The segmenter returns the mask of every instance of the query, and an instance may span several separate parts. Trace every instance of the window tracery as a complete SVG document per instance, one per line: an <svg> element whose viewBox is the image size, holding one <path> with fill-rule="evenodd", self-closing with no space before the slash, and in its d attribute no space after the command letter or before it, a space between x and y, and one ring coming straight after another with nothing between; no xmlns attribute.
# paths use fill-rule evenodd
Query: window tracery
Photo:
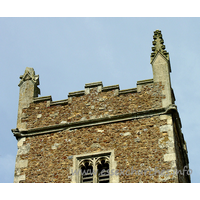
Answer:
<svg viewBox="0 0 200 200"><path fill-rule="evenodd" d="M83 154L79 155L74 155L73 158L73 167L70 168L71 180L72 183L115 183L119 182L119 177L117 173L115 173L117 164L115 160L114 151L115 150L110 150L108 151L96 152Z"/></svg>
<svg viewBox="0 0 200 200"><path fill-rule="evenodd" d="M83 159L85 158L79 160L79 167L80 173L79 171L80 182L83 183L109 183L109 158L110 160L109 156L97 156L99 157L94 157L89 159L87 158Z"/></svg>

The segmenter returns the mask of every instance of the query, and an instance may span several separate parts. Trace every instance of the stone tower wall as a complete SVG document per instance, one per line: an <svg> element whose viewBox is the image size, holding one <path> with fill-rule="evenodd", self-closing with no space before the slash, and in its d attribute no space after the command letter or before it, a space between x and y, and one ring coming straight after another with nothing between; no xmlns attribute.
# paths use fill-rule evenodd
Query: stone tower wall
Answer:
<svg viewBox="0 0 200 200"><path fill-rule="evenodd" d="M27 131L22 132L19 141L19 149L17 157L17 165L15 173L16 181L23 182L72 182L72 177L71 170L73 166L73 156L83 154L114 150L115 160L117 164L115 169L119 171L118 182L178 182L178 176L171 172L177 170L173 150L174 141L173 134L169 135L168 131L172 122L172 115L167 110L162 108L162 101L165 97L162 93L164 88L161 83L153 83L151 80L138 82L139 92L135 89L120 91L119 88L108 86L106 89L98 90L98 86L89 88L90 93L79 96L77 93L70 93L70 104L67 100L57 102L53 102L50 97L35 98L28 108L23 109L24 117L21 123L26 123ZM173 146L169 153L169 146Z"/></svg>
<svg viewBox="0 0 200 200"><path fill-rule="evenodd" d="M85 89L77 92L72 92L68 94L68 99L53 102L51 96L37 97L39 93L37 86L39 83L39 76L36 76L33 68L27 68L20 83L20 95L17 128L12 130L18 141L18 150L16 159L15 174L14 182L77 182L78 178L73 173L77 166L78 158L92 156L102 155L110 155L110 171L113 170L114 175L109 177L111 182L190 182L190 176L181 174L184 169L189 169L186 145L181 130L181 124L177 108L174 104L175 99L173 91L171 87L170 74L171 69L168 54L164 49L162 36L160 31L156 30L154 34L154 38L151 59L154 78L137 82L137 88L133 88L125 90L120 90L119 85L115 85L103 87L102 82L89 83L85 85Z"/></svg>
<svg viewBox="0 0 200 200"><path fill-rule="evenodd" d="M25 174L25 179L20 182L63 182L70 183L72 180L71 170L73 166L73 156L82 154L114 150L115 160L117 164L116 171L119 170L119 183L128 182L178 182L177 176L171 175L160 175L159 171L171 169L171 163L167 161L164 161L164 156L167 152L167 148L160 148L160 139L164 138L162 142L164 145L168 141L165 133L160 132L160 127L161 127L167 124L166 120L160 120L159 116L152 117L102 125L93 126L79 129L70 130L66 130L54 133L36 136L27 138L23 145L24 147L29 146L31 147L27 153L20 156L20 160L27 160L27 166L22 167L19 176Z"/></svg>

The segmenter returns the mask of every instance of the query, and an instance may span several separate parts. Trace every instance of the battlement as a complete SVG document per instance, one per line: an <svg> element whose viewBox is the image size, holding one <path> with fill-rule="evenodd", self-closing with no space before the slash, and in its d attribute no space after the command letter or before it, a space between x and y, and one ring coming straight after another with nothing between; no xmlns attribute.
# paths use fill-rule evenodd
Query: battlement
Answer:
<svg viewBox="0 0 200 200"><path fill-rule="evenodd" d="M61 105L68 104L69 102L69 97L71 102L72 99L70 98L75 97L79 97L84 95L88 95L90 94L90 90L96 88L96 92L106 92L110 91L115 90L115 91L114 95L117 96L126 94L131 93L135 93L140 92L142 84L143 85L151 84L153 83L153 79L148 79L146 80L138 81L137 83L137 87L135 88L133 88L121 90L120 89L119 85L115 85L107 86L103 87L103 83L101 82L97 82L89 83L85 84L85 90L76 91L74 92L70 92L68 95L68 99L60 100L56 101L52 101L52 97L51 96L47 96L37 97L33 98L33 102L36 103L44 101L50 101L50 106Z"/></svg>
<svg viewBox="0 0 200 200"><path fill-rule="evenodd" d="M37 97L41 90L38 88L39 82L39 75L35 75L35 72L33 68L26 68L24 75L20 76L21 80L19 84L20 90L20 95L18 113L18 119L17 128L23 130L30 128L34 128L42 126L58 124L64 121L71 122L99 118L121 114L132 113L155 109L165 108L174 103L175 97L171 87L170 76L169 54L165 51L164 41L160 30L156 30L153 37L154 41L153 42L154 47L152 48L151 61L153 72L153 79L150 79L137 81L137 87L128 89L120 90L119 85L103 86L102 81L84 84L84 90L81 90L67 93L69 98L57 101L53 101L51 96L47 96Z"/></svg>
<svg viewBox="0 0 200 200"><path fill-rule="evenodd" d="M119 85L103 86L102 82L98 82L90 83L85 84L85 90L70 92L67 99L56 101L52 101L52 96L35 97L28 107L22 109L23 114L21 119L21 123L24 124L24 130L42 127L45 126L53 126L59 124L77 122L94 119L98 119L115 116L152 110L158 109L162 108L162 101L165 97L162 93L164 86L160 83L154 83L153 79L149 79L136 82L138 87L124 90L120 90Z"/></svg>

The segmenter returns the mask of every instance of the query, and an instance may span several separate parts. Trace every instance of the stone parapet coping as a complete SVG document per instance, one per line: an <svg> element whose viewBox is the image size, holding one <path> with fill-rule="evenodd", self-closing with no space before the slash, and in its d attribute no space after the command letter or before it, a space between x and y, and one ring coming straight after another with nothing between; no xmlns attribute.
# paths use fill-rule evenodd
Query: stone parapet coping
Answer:
<svg viewBox="0 0 200 200"><path fill-rule="evenodd" d="M153 83L153 79L147 79L145 80L137 81L137 85L140 85Z"/></svg>
<svg viewBox="0 0 200 200"><path fill-rule="evenodd" d="M119 86L120 85L110 85L112 86L107 86L102 88L102 90L103 92L116 89L120 89Z"/></svg>
<svg viewBox="0 0 200 200"><path fill-rule="evenodd" d="M119 95L122 94L132 93L136 93L137 92L137 88L131 88L129 89L121 90L119 91Z"/></svg>
<svg viewBox="0 0 200 200"><path fill-rule="evenodd" d="M176 112L176 119L179 119L178 123L180 123L180 119L177 110L176 105L172 104L166 108L163 108L150 110L138 112L112 116L100 118L86 120L82 121L72 122L60 123L62 124L48 126L44 127L28 129L24 130L19 130L18 128L14 129L11 130L16 138L26 137L38 135L51 133L66 130L66 129L70 130L87 127L98 125L113 123L142 118L145 118L159 115L164 114L172 113Z"/></svg>
<svg viewBox="0 0 200 200"><path fill-rule="evenodd" d="M80 90L82 91L70 92L68 95L68 97L79 96L81 96L85 94L85 91L84 90Z"/></svg>
<svg viewBox="0 0 200 200"><path fill-rule="evenodd" d="M68 103L68 99L63 99L65 100L54 101L50 102L50 106L59 105L69 104Z"/></svg>
<svg viewBox="0 0 200 200"><path fill-rule="evenodd" d="M103 86L103 83L101 81L97 82L89 83L85 84L85 88L90 88L99 86Z"/></svg>
<svg viewBox="0 0 200 200"><path fill-rule="evenodd" d="M42 97L37 97L33 98L33 102L36 103L42 101L52 101L52 97L50 96L44 96Z"/></svg>

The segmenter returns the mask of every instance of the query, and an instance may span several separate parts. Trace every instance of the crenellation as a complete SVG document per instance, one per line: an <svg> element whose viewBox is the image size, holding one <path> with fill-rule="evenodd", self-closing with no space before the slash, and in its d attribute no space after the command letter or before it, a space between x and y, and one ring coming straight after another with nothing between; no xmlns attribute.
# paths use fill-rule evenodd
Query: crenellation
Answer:
<svg viewBox="0 0 200 200"><path fill-rule="evenodd" d="M16 159L14 183L37 183L41 182L66 183L91 182L130 183L166 183L191 182L190 177L187 173L189 169L189 163L186 144L181 128L182 127L180 118L175 101L175 97L174 92L171 86L170 75L171 70L169 59L169 55L166 51L161 31L156 30L153 37L154 38L151 57L151 61L153 72L153 79L141 80L136 82L137 87L128 89L120 90L119 85L103 86L102 81L85 84L84 90L70 92L67 99L57 101L53 101L51 96L38 97L39 91L39 77L32 68L26 68L24 75L21 76L17 127L11 130L18 141L18 150ZM86 169L98 170L107 169L108 174L95 173L86 176L80 173ZM177 171L182 171L186 170L185 174L178 174Z"/></svg>
<svg viewBox="0 0 200 200"><path fill-rule="evenodd" d="M95 83L91 83L85 84L85 91L83 90L72 92L71 91L68 95L68 99L60 100L56 101L52 101L52 97L51 96L47 96L37 97L33 98L33 102L36 103L44 101L50 101L50 105L46 107L60 105L64 105L70 103L71 103L72 99L71 97L79 97L88 94L90 94L90 88L93 89L91 88L97 87L97 92L105 92L114 90L114 96L122 95L125 94L130 93L134 93L138 92L137 89L138 88L133 88L121 90L120 89L119 85L115 85L102 87L103 86L102 82L93 82ZM137 87L153 83L153 79L146 79L148 80L137 81Z"/></svg>

